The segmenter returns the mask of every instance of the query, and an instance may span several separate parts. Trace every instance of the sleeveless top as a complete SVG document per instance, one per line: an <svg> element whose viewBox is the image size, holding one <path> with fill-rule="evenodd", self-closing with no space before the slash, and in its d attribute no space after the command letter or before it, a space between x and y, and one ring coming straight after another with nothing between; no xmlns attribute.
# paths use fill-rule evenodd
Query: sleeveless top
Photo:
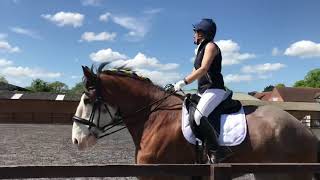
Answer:
<svg viewBox="0 0 320 180"><path fill-rule="evenodd" d="M221 73L221 69L222 59L220 48L214 43L215 45L218 49L218 53L214 58L211 65L210 65L209 69L206 74L198 79L198 91L201 95L207 89L213 89L211 88L217 89L221 89L225 90L223 77ZM205 41L200 44L200 45L198 49L196 57L194 63L194 68L198 70L201 66L202 61L204 54L205 49L206 45L211 41Z"/></svg>

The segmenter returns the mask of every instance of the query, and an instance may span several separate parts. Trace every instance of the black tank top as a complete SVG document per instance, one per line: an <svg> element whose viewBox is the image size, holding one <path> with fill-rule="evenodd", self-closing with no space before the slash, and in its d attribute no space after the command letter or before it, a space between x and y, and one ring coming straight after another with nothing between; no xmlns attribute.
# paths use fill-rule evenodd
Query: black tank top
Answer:
<svg viewBox="0 0 320 180"><path fill-rule="evenodd" d="M210 65L209 69L206 74L198 79L198 92L202 94L206 89L213 89L211 88L218 89L224 89L225 91L223 77L221 73L221 69L222 59L220 48L214 43L215 45L218 49L218 53L214 58L211 65ZM194 65L195 69L199 69L201 66L202 61L204 54L205 49L206 45L211 41L204 41L206 42L202 42L198 50L196 58L194 62Z"/></svg>

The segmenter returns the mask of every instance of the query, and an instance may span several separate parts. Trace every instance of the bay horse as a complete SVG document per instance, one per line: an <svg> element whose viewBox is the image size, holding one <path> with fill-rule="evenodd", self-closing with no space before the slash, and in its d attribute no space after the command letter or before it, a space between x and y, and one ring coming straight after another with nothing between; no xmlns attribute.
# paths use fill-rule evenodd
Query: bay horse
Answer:
<svg viewBox="0 0 320 180"><path fill-rule="evenodd" d="M123 118L123 122L131 135L135 146L135 163L140 164L192 164L196 162L196 155L195 146L187 142L182 134L181 125L181 110L183 101L183 97L179 95L172 95L165 91L160 87L154 84L146 78L140 77L133 72L129 72L123 68L119 68L115 70L102 70L107 63L102 63L98 69L97 74L95 73L86 66L82 66L84 75L84 84L87 92L83 94L75 114L72 132L72 142L77 145L79 149L84 149L92 146L96 143L98 138L103 136L102 131L112 125L117 124L119 114ZM269 106L251 107L244 107L247 123L247 136L243 143L239 145L229 147L233 153L224 163L313 163L317 162L317 145L318 141L311 131L290 114L273 106ZM293 172L292 174L259 174L255 175L256 179L274 179L312 180L312 174L298 174ZM179 179L179 177L166 177L166 179ZM192 179L185 177L181 179Z"/></svg>

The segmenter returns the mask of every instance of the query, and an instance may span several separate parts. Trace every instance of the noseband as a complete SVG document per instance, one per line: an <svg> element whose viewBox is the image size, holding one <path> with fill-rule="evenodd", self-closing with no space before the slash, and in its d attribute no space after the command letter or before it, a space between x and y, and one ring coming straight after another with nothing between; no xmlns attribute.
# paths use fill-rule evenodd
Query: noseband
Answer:
<svg viewBox="0 0 320 180"><path fill-rule="evenodd" d="M119 131L127 127L122 127L116 130L111 131L114 127L123 123L122 116L121 118L119 107L118 109L114 116L113 117L107 105L103 101L98 98L97 99L93 105L92 112L91 112L89 120L81 118L77 116L73 116L72 119L73 121L84 125L88 125L89 126L88 128L92 135L99 139ZM101 127L100 124L100 117L101 107L103 103L103 106L107 111L112 121L106 125ZM95 113L95 112L98 108L98 113L97 124L94 123ZM90 130L93 128L94 128L100 131L101 133L99 135Z"/></svg>

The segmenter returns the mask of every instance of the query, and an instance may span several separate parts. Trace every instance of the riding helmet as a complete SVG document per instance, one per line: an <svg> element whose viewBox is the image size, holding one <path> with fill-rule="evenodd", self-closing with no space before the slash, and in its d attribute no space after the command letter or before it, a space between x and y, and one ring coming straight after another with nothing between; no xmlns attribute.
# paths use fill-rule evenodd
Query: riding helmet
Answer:
<svg viewBox="0 0 320 180"><path fill-rule="evenodd" d="M215 22L211 19L202 19L201 21L193 25L193 30L196 31L200 31L204 33L206 39L209 40L213 40L215 36L216 32L216 26Z"/></svg>

